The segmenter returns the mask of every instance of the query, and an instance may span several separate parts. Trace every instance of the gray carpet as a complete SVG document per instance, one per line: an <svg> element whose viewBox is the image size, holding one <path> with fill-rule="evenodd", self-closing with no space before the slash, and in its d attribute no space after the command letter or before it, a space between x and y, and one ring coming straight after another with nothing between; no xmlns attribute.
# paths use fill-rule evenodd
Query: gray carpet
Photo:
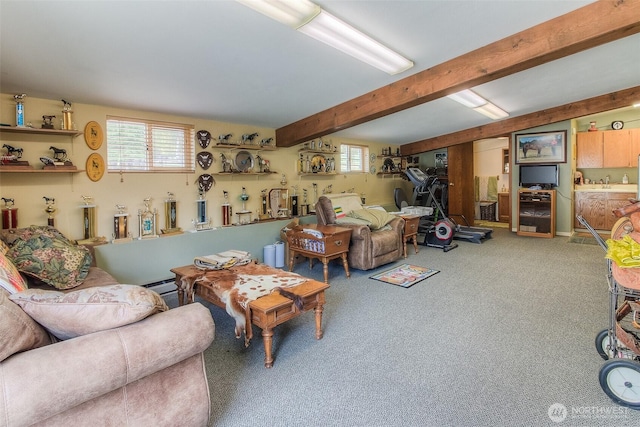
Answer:
<svg viewBox="0 0 640 427"><path fill-rule="evenodd" d="M509 426L556 425L547 414L552 404L563 404L569 413L560 426L640 425L640 412L618 408L603 392L597 380L602 361L594 348L594 336L608 325L605 253L598 246L569 244L566 238L545 239L519 236L504 229L494 229L493 238L481 244L462 242L451 252L420 246L420 251L383 268L407 262L437 269L440 273L407 289L368 279L372 272L355 270L347 281L341 266L332 265L324 317L324 339L315 341L313 316L310 312L274 330L274 368L263 368L263 346L258 328L249 349L233 337L233 323L222 309L210 307L216 323L216 340L206 352L206 366L211 392L212 411L211 426ZM322 266L318 262L311 272L305 264L298 265L294 271L322 281Z"/></svg>

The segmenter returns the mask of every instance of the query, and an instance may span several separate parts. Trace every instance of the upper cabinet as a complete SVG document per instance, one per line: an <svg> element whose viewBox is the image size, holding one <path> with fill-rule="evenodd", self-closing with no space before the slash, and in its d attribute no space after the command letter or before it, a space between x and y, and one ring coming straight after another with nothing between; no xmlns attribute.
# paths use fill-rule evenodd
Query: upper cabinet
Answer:
<svg viewBox="0 0 640 427"><path fill-rule="evenodd" d="M640 153L640 129L630 129L628 130L618 130L591 132L583 132L577 134L577 168L603 168L634 167L638 167L638 156Z"/></svg>

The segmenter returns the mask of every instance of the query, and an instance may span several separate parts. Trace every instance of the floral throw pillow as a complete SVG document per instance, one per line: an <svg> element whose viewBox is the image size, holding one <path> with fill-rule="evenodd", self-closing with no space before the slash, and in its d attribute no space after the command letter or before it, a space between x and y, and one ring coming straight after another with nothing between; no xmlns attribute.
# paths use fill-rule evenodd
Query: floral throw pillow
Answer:
<svg viewBox="0 0 640 427"><path fill-rule="evenodd" d="M35 233L25 235L14 241L6 256L11 259L19 271L27 275L35 277L43 282L61 290L73 288L81 284L88 274L92 259L88 249L82 246L74 245L67 239L48 233Z"/></svg>

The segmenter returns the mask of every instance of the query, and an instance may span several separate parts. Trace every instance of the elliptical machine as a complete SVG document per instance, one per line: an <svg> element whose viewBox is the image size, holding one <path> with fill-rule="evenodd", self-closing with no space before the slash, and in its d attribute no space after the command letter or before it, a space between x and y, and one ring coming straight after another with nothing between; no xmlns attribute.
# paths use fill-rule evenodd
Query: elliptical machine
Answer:
<svg viewBox="0 0 640 427"><path fill-rule="evenodd" d="M446 217L445 212L442 206L432 189L439 184L437 176L428 176L421 170L417 168L408 168L405 173L410 180L414 185L412 205L416 205L417 200L421 200L425 206L428 205L432 206L434 210L432 217L422 217L419 225L418 232L426 234L423 243L426 246L439 248L446 252L456 248L459 245L453 241L456 231L456 225Z"/></svg>

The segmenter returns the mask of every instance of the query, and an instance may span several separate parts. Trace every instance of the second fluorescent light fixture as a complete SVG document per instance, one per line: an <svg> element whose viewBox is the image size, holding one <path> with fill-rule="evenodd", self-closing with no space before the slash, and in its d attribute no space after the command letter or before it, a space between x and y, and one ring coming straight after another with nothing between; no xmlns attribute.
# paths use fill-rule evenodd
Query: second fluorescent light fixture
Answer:
<svg viewBox="0 0 640 427"><path fill-rule="evenodd" d="M508 113L470 90L466 89L466 90L449 95L447 97L492 119L497 120L508 117Z"/></svg>
<svg viewBox="0 0 640 427"><path fill-rule="evenodd" d="M313 3L307 0L235 0L273 19L292 27L305 34L392 75L405 71L412 67L414 63L395 52L325 11Z"/></svg>

